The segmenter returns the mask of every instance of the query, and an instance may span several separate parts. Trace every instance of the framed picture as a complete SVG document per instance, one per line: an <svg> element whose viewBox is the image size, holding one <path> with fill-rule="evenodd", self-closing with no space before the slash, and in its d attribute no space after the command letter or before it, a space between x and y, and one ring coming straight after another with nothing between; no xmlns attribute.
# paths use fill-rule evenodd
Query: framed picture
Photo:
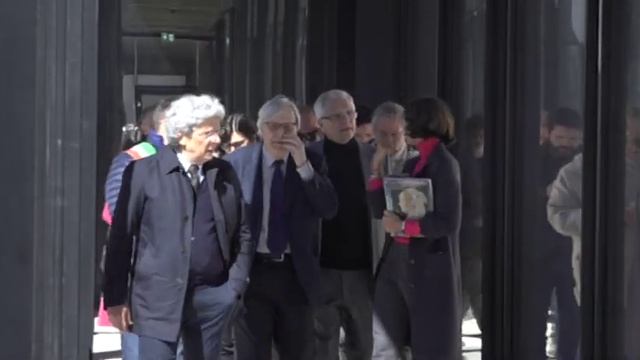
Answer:
<svg viewBox="0 0 640 360"><path fill-rule="evenodd" d="M383 182L386 205L386 209L398 214L406 219L420 219L428 213L433 211L434 207L433 192L431 179L423 178L401 177L384 177Z"/></svg>

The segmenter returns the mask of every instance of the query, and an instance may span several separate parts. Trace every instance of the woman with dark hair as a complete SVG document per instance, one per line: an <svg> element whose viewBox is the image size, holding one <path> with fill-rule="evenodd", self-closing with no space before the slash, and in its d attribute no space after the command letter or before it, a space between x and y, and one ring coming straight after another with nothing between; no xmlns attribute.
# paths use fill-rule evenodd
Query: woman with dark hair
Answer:
<svg viewBox="0 0 640 360"><path fill-rule="evenodd" d="M430 178L432 183L434 207L432 211L417 219L408 219L406 215L385 210L384 192L380 166L385 154L376 154L372 162L372 177L369 183L369 194L375 216L382 218L385 230L389 234L377 276L374 301L375 321L383 327L392 344L374 344L373 359L404 358L404 348L409 346L414 360L433 359L459 359L461 355L461 297L458 237L461 215L461 198L459 165L447 148L454 138L453 119L448 107L442 100L435 98L423 98L411 102L406 109L407 131L408 141L419 150L419 156L405 162L404 172L413 178Z"/></svg>
<svg viewBox="0 0 640 360"><path fill-rule="evenodd" d="M253 143L257 141L257 135L258 131L255 122L246 117L245 114L237 113L229 115L226 121L227 122L225 127L228 137L225 148L226 153L230 153L240 148Z"/></svg>

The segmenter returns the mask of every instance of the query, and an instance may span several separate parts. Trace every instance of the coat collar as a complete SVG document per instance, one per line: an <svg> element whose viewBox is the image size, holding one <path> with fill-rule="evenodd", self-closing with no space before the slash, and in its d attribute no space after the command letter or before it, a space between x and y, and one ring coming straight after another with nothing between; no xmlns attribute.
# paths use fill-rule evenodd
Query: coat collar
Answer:
<svg viewBox="0 0 640 360"><path fill-rule="evenodd" d="M160 169L164 174L168 174L172 172L177 170L179 171L181 167L180 163L174 148L170 146L163 147L158 153L158 160L160 164Z"/></svg>

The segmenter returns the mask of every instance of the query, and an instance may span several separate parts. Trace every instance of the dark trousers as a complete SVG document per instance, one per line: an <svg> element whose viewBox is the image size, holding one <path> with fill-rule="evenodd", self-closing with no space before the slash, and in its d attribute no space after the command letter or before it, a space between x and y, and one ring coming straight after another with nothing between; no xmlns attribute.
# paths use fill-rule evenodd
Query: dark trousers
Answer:
<svg viewBox="0 0 640 360"><path fill-rule="evenodd" d="M344 328L345 336L344 351L347 360L353 360L370 359L373 345L372 312L372 294L371 289L372 275L370 270L344 270L322 269L322 275L323 302L317 309L315 315L316 337L316 360L339 360L339 352L340 328Z"/></svg>
<svg viewBox="0 0 640 360"><path fill-rule="evenodd" d="M221 354L224 360L224 356L231 357L235 354L235 340L233 334L234 320L232 319L227 327L225 328L222 339Z"/></svg>
<svg viewBox="0 0 640 360"><path fill-rule="evenodd" d="M574 283L571 262L571 250L570 247L561 249L546 257L529 264L525 276L525 281L522 285L524 293L520 340L519 353L521 359L546 359L546 330L551 296L554 289L556 294L557 302L557 326L558 340L557 359L562 360L574 360L578 349L580 334L580 314L573 290Z"/></svg>
<svg viewBox="0 0 640 360"><path fill-rule="evenodd" d="M138 336L134 333L130 332L125 332L121 334L122 360L139 360L138 352L139 344L139 340Z"/></svg>
<svg viewBox="0 0 640 360"><path fill-rule="evenodd" d="M231 311L237 299L237 293L226 283L218 287L204 287L188 291L185 300L183 315L183 322L181 330L181 335L183 342L185 360L218 360L220 350L222 333ZM139 339L139 360L175 360L178 346L178 338L174 341L166 341L141 335Z"/></svg>
<svg viewBox="0 0 640 360"><path fill-rule="evenodd" d="M461 278L463 301L463 316L470 307L479 327L481 330L482 300L482 250L481 243L483 231L482 227L472 224L470 220L466 220L461 228L460 245L461 271Z"/></svg>
<svg viewBox="0 0 640 360"><path fill-rule="evenodd" d="M376 281L374 300L374 312L376 319L374 333L375 333L372 359L376 360L397 359L407 359L407 348L411 347L411 332L410 301L409 276L407 272L408 252L408 247L391 243L385 256L381 261L380 268Z"/></svg>
<svg viewBox="0 0 640 360"><path fill-rule="evenodd" d="M374 303L374 312L377 322L377 333L384 332L384 337L376 337L372 359L377 360L398 359L429 360L434 359L456 360L461 358L461 348L460 319L458 314L460 310L460 299L452 298L451 271L447 271L449 254L432 255L428 258L410 258L408 246L393 242L381 263L381 267L376 280ZM438 269L429 262L439 263L444 268ZM407 357L408 347L412 356ZM383 343L378 342L382 338Z"/></svg>
<svg viewBox="0 0 640 360"><path fill-rule="evenodd" d="M479 328L481 328L482 302L482 261L479 254L476 256L463 254L461 258L461 276L463 296L463 315L470 307L476 320Z"/></svg>
<svg viewBox="0 0 640 360"><path fill-rule="evenodd" d="M273 262L256 257L250 275L251 281L244 297L244 307L240 312L235 325L236 355L236 360L270 360L272 356L272 347L274 343L280 360L294 360L311 359L313 348L313 312L306 295L298 280L290 257L286 256L284 262Z"/></svg>

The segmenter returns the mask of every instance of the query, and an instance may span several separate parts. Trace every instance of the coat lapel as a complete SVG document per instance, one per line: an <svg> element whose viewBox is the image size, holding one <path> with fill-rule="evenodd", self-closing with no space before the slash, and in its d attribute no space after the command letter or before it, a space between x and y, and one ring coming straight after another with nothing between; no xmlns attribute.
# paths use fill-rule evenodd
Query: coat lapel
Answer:
<svg viewBox="0 0 640 360"><path fill-rule="evenodd" d="M262 162L262 151L260 147L257 152L256 161L252 162L253 166L249 165L253 168L248 171L254 174L253 181L253 189L251 189L251 196L250 207L251 211L250 218L250 226L253 238L257 244L261 230L263 210L263 185Z"/></svg>
<svg viewBox="0 0 640 360"><path fill-rule="evenodd" d="M237 159L242 170L243 171L237 171L238 175L239 175L245 201L250 205L253 201L254 189L258 182L258 171L261 171L262 157L262 143L257 143L248 148L246 155L242 158Z"/></svg>
<svg viewBox="0 0 640 360"><path fill-rule="evenodd" d="M205 182L208 188L214 212L214 216L215 220L218 239L224 258L228 260L230 256L229 241L226 226L225 211L224 211L220 195L215 185L219 168L213 167L206 172Z"/></svg>
<svg viewBox="0 0 640 360"><path fill-rule="evenodd" d="M373 155L373 148L371 145L359 143L358 141L360 159L361 163L362 173L364 181L364 185L368 183L368 179L371 173L371 163Z"/></svg>

